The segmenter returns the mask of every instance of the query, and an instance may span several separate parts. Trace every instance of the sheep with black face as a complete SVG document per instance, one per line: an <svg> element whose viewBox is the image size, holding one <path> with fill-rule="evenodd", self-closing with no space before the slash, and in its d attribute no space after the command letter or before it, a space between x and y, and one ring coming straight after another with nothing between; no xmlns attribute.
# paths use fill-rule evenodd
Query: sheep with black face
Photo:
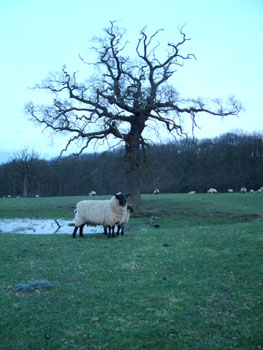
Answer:
<svg viewBox="0 0 263 350"><path fill-rule="evenodd" d="M74 239L79 228L79 233L80 237L83 237L83 228L85 224L90 225L101 225L105 226L109 228L108 237L112 234L114 237L114 233L111 232L111 228L119 224L124 221L127 214L127 199L124 193L118 192L109 200L86 200L78 202L75 211L75 215L73 237Z"/></svg>
<svg viewBox="0 0 263 350"><path fill-rule="evenodd" d="M134 212L133 211L133 210L132 206L128 205L127 208L126 214L123 221L118 224L117 226L117 230L116 235L119 235L121 232L121 235L124 235L124 229L125 223L126 225L129 220L130 216L130 213ZM104 226L104 234L107 235L107 226ZM113 237L114 235L114 227L112 227L111 230Z"/></svg>

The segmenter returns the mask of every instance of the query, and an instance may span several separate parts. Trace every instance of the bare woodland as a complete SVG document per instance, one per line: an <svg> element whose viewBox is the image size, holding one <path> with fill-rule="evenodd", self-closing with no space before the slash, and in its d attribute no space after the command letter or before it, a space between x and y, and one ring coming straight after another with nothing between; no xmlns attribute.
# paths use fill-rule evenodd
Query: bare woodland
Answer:
<svg viewBox="0 0 263 350"><path fill-rule="evenodd" d="M216 188L220 192L226 193L230 188L239 193L243 185L249 190L257 190L263 186L262 172L263 164L263 133L249 135L229 133L213 139L195 140L190 141L183 138L163 145L159 144L146 149L145 156L146 160L141 168L140 186L142 193L153 193L154 188L159 188L160 193L186 193L193 191L205 194L210 187ZM128 186L125 165L125 147L114 150L100 153L83 154L79 156L63 157L57 159L45 160L38 154L27 149L14 153L11 157L9 162L0 165L0 196L28 196L33 197L37 194L42 197L57 196L88 196L90 191L96 191L97 195L111 195L120 190L124 193Z"/></svg>

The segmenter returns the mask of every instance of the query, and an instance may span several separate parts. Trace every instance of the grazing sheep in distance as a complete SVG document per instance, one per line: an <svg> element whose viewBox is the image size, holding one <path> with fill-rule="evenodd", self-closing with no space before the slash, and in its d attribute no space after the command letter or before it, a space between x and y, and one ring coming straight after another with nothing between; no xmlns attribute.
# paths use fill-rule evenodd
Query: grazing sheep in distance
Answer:
<svg viewBox="0 0 263 350"><path fill-rule="evenodd" d="M154 188L153 194L154 194L158 195L160 192L158 188L156 188L155 190Z"/></svg>
<svg viewBox="0 0 263 350"><path fill-rule="evenodd" d="M188 194L195 194L197 192L195 191L192 191L188 192Z"/></svg>
<svg viewBox="0 0 263 350"><path fill-rule="evenodd" d="M80 237L83 237L83 229L85 224L90 225L100 225L107 226L109 229L108 237L112 236L111 235L111 228L115 225L117 225L124 221L126 216L127 210L127 200L125 195L120 192L114 195L110 200L86 200L78 202L76 206L74 223L75 225L73 233L73 237L74 239L79 228L79 233Z"/></svg>
<svg viewBox="0 0 263 350"><path fill-rule="evenodd" d="M228 189L228 193L233 193L235 191L232 189Z"/></svg>
<svg viewBox="0 0 263 350"><path fill-rule="evenodd" d="M206 192L209 193L217 193L217 190L213 188L211 188Z"/></svg>
<svg viewBox="0 0 263 350"><path fill-rule="evenodd" d="M240 190L241 193L246 193L247 192L247 188L244 186L242 186L242 188Z"/></svg>
<svg viewBox="0 0 263 350"><path fill-rule="evenodd" d="M91 196L96 196L96 192L95 191L91 191L91 193L90 191L88 195Z"/></svg>

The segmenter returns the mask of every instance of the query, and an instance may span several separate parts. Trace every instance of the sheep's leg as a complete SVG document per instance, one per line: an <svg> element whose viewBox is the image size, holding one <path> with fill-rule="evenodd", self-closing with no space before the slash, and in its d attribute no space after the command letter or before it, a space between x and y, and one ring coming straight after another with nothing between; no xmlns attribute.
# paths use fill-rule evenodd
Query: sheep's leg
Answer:
<svg viewBox="0 0 263 350"><path fill-rule="evenodd" d="M72 236L73 239L74 237L75 239L76 235L78 228L79 227L75 226L74 229Z"/></svg>
<svg viewBox="0 0 263 350"><path fill-rule="evenodd" d="M108 238L113 237L115 237L114 228L114 226L107 226L108 228Z"/></svg>
<svg viewBox="0 0 263 350"><path fill-rule="evenodd" d="M124 223L121 227L121 235L124 235Z"/></svg>
<svg viewBox="0 0 263 350"><path fill-rule="evenodd" d="M107 226L104 226L104 235L107 235Z"/></svg>
<svg viewBox="0 0 263 350"><path fill-rule="evenodd" d="M83 234L83 229L85 225L86 224L84 224L80 226L79 236L83 238L84 237Z"/></svg>
<svg viewBox="0 0 263 350"><path fill-rule="evenodd" d="M107 226L108 230L107 237L110 238L111 236L111 226Z"/></svg>
<svg viewBox="0 0 263 350"><path fill-rule="evenodd" d="M118 224L117 229L116 235L119 235L120 229L120 224L119 226Z"/></svg>

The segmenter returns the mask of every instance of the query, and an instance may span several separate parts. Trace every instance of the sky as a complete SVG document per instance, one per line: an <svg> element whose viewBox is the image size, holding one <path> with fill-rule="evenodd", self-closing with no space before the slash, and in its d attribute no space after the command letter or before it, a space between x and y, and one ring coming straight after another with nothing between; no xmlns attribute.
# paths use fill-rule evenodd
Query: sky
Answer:
<svg viewBox="0 0 263 350"><path fill-rule="evenodd" d="M7 162L13 154L27 148L36 152L42 157L48 159L58 156L66 143L66 135L55 136L30 121L24 111L24 107L27 102L38 100L37 92L30 88L47 77L48 73L60 71L64 64L72 71L77 71L82 63L78 55L85 57L91 44L92 36L103 36L103 29L109 26L110 21L117 20L119 26L126 29L127 37L131 44L136 45L140 30L147 25L147 32L152 33L163 28L166 40L174 42L178 39L178 27L183 26L187 37L192 39L186 43L186 50L196 56L196 60L187 61L175 74L172 81L182 97L226 98L233 95L242 102L244 109L237 118L232 116L224 118L201 115L198 119L199 128L193 134L199 139L216 137L228 132L241 132L246 133L263 132L263 119L261 108L263 97L263 0L135 0L131 1L115 0L71 0L0 0L0 43L1 47L0 64L0 162ZM186 128L191 134L191 126L186 124ZM94 152L92 147L88 152Z"/></svg>

